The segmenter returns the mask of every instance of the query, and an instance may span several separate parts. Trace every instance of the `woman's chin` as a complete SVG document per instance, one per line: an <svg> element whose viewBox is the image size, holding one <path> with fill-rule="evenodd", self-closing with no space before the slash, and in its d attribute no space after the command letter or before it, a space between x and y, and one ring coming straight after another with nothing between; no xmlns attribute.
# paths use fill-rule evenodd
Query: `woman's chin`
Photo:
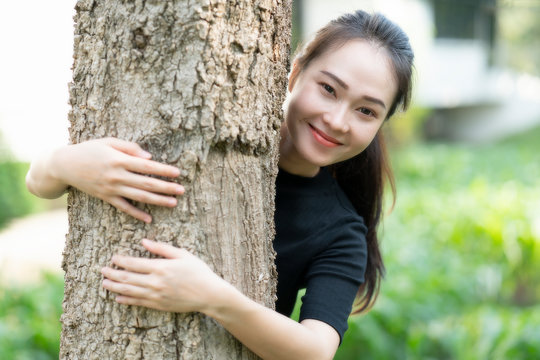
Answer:
<svg viewBox="0 0 540 360"><path fill-rule="evenodd" d="M318 156L315 154L311 153L309 154L305 154L304 159L310 164L314 166L320 167L324 167L332 164L336 162L332 159L326 156Z"/></svg>

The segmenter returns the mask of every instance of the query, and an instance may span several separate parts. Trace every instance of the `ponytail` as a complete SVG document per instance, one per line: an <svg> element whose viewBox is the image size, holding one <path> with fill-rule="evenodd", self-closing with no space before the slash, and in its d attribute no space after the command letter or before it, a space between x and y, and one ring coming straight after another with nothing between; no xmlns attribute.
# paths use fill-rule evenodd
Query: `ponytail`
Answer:
<svg viewBox="0 0 540 360"><path fill-rule="evenodd" d="M368 256L364 282L359 289L353 313L358 313L369 309L375 301L380 287L380 281L384 275L385 269L380 249L377 231L381 219L383 208L383 198L385 183L389 183L395 201L396 192L394 178L389 163L383 134L380 130L371 143L362 153L348 160L328 166L339 184L357 211L363 218L368 230L366 236Z"/></svg>

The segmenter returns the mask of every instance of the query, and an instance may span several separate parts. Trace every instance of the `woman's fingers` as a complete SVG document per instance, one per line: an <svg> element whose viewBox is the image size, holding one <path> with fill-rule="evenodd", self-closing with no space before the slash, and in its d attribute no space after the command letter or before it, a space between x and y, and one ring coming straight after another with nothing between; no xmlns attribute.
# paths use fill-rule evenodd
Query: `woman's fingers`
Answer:
<svg viewBox="0 0 540 360"><path fill-rule="evenodd" d="M139 209L131 204L125 199L119 196L115 196L105 200L119 210L133 217L146 223L151 223L152 219L151 215Z"/></svg>
<svg viewBox="0 0 540 360"><path fill-rule="evenodd" d="M155 254L169 259L174 258L179 258L188 254L187 250L175 247L171 245L146 239L143 239L142 242L143 246L149 251Z"/></svg>
<svg viewBox="0 0 540 360"><path fill-rule="evenodd" d="M149 274L158 268L159 259L152 259L135 257L118 255L114 255L111 260L113 264L123 269L133 272L141 274Z"/></svg>
<svg viewBox="0 0 540 360"><path fill-rule="evenodd" d="M150 153L144 150L136 143L116 138L108 137L110 138L105 138L101 140L108 145L118 150L128 154L146 159L150 159L152 156Z"/></svg>
<svg viewBox="0 0 540 360"><path fill-rule="evenodd" d="M157 304L153 301L135 297L125 296L120 295L115 297L115 299L118 303L126 305L139 306L157 309L158 310L165 310L156 305Z"/></svg>
<svg viewBox="0 0 540 360"><path fill-rule="evenodd" d="M174 195L180 195L184 194L185 190L183 186L179 184L158 179L142 175L127 172L124 177L123 182L124 184L155 193Z"/></svg>
<svg viewBox="0 0 540 360"><path fill-rule="evenodd" d="M128 157L125 159L126 163L126 169L132 172L150 175L154 175L172 178L177 178L180 174L180 170L176 167L151 160L134 157Z"/></svg>
<svg viewBox="0 0 540 360"><path fill-rule="evenodd" d="M169 207L173 207L177 205L178 200L174 197L162 195L128 186L120 186L118 190L120 196L139 202L153 205Z"/></svg>
<svg viewBox="0 0 540 360"><path fill-rule="evenodd" d="M133 297L148 297L150 290L144 287L140 287L135 285L113 281L109 279L104 279L102 283L103 287L108 290L118 294L125 295Z"/></svg>
<svg viewBox="0 0 540 360"><path fill-rule="evenodd" d="M161 306L152 299L156 295L154 290L150 287L146 286L142 281L140 286L131 282L120 282L113 279L114 275L111 275L111 270L118 271L110 268L105 268L101 271L106 278L105 278L102 283L103 288L117 294L115 298L117 303L128 305L142 306L161 310ZM130 279L134 275L128 273ZM144 276L143 274L138 276Z"/></svg>
<svg viewBox="0 0 540 360"><path fill-rule="evenodd" d="M147 287L151 284L149 284L148 276L144 274L135 273L127 271L122 270L114 269L110 267L104 267L101 271L105 278L119 283L123 283L132 285L136 286Z"/></svg>
<svg viewBox="0 0 540 360"><path fill-rule="evenodd" d="M142 210L131 204L127 199L133 200L139 202L153 205L169 207L173 207L177 205L178 200L174 197L159 194L149 191L143 190L127 185L120 185L114 195L103 199L119 210L147 223L150 223L152 219L150 215ZM165 181L158 180L157 185L145 185L149 188L156 188L161 191L170 191L169 185ZM135 180L141 186L147 180ZM174 188L174 191L183 193L183 187L181 192ZM145 177L138 175L134 175L134 176L143 178Z"/></svg>

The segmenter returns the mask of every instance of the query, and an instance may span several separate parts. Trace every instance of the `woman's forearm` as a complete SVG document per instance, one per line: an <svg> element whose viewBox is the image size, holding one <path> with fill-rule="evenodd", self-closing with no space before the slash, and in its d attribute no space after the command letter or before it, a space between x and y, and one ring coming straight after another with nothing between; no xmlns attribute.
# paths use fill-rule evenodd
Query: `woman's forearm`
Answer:
<svg viewBox="0 0 540 360"><path fill-rule="evenodd" d="M332 359L339 344L339 336L336 331L327 324L314 320L305 320L300 323L261 305L248 298L231 285L227 284L211 307L204 310L205 314L215 319L240 341L263 359L268 360L277 359L281 360L294 359Z"/></svg>
<svg viewBox="0 0 540 360"><path fill-rule="evenodd" d="M68 186L63 180L58 177L55 171L55 158L61 150L59 149L38 158L32 161L30 168L26 176L26 185L29 191L38 197L51 199L60 197L66 190Z"/></svg>

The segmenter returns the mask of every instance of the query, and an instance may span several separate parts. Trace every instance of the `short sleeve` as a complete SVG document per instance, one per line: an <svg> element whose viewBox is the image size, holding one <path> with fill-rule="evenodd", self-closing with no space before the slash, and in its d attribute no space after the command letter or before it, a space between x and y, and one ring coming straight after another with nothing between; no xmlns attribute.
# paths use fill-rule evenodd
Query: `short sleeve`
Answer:
<svg viewBox="0 0 540 360"><path fill-rule="evenodd" d="M350 220L346 223L332 229L336 229L332 234L324 234L333 239L329 246L312 259L306 274L306 292L302 299L302 304L299 320L314 319L322 321L333 327L338 333L341 340L348 327L347 321L352 309L352 306L360 285L363 283L365 270L367 262L366 227L361 219Z"/></svg>

